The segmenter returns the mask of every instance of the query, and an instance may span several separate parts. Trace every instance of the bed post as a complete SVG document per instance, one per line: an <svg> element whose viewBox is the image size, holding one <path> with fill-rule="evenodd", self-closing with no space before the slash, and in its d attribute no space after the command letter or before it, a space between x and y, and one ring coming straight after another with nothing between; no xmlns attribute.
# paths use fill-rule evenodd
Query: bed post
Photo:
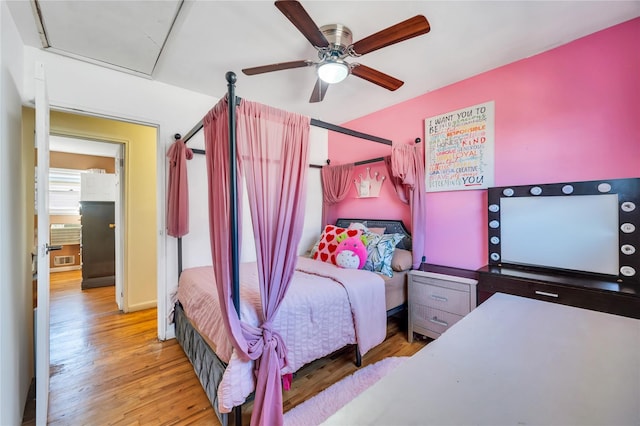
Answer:
<svg viewBox="0 0 640 426"><path fill-rule="evenodd" d="M229 118L229 150L230 160L229 177L230 217L231 245L231 265L232 295L234 306L239 318L240 317L239 273L238 238L237 195L236 128L236 107L235 84L237 80L236 74L229 70L225 76L227 81L228 93L227 97ZM233 408L236 426L242 426L242 410L240 405Z"/></svg>
<svg viewBox="0 0 640 426"><path fill-rule="evenodd" d="M229 190L230 202L230 219L231 241L231 276L233 292L232 294L234 306L239 317L240 314L239 299L239 272L238 239L237 196L237 190L236 133L236 110L235 83L237 80L236 74L229 70L225 76L228 83L228 101L229 123L229 139L230 167L229 172L230 186Z"/></svg>
<svg viewBox="0 0 640 426"><path fill-rule="evenodd" d="M180 276L182 272L182 246L182 238L178 236L177 240L178 258L178 276Z"/></svg>

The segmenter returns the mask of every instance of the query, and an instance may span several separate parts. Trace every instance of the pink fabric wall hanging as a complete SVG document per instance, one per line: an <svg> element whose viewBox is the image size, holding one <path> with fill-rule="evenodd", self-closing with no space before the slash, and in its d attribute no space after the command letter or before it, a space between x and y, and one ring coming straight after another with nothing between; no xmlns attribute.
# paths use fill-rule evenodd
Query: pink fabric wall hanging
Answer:
<svg viewBox="0 0 640 426"><path fill-rule="evenodd" d="M323 204L322 225L327 225L327 212L329 207L342 201L347 195L351 186L351 182L353 174L354 164L345 164L336 166L326 166L321 169L321 174L323 193Z"/></svg>
<svg viewBox="0 0 640 426"><path fill-rule="evenodd" d="M186 147L185 143L181 140L177 140L172 144L167 153L169 160L169 180L167 210L167 231L168 235L176 237L181 237L185 235L189 232L189 213L188 209L189 203L188 185L186 161L193 158L193 154L192 150Z"/></svg>
<svg viewBox="0 0 640 426"><path fill-rule="evenodd" d="M407 190L409 194L409 203L411 210L412 227L413 233L412 235L414 247L423 247L425 239L426 200L424 166L423 155L419 145L400 145L392 147L391 164L394 177L397 177ZM412 250L413 256L413 268L416 269L420 266L422 259L422 250L416 250Z"/></svg>
<svg viewBox="0 0 640 426"><path fill-rule="evenodd" d="M393 185L399 200L405 204L409 204L408 187L404 185L399 177L393 175L393 172L391 156L384 157L384 162L391 181Z"/></svg>

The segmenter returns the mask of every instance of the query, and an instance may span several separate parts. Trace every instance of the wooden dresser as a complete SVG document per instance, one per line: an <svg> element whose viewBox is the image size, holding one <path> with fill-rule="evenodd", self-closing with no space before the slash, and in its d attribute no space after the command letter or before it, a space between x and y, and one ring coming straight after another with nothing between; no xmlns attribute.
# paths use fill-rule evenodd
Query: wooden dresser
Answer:
<svg viewBox="0 0 640 426"><path fill-rule="evenodd" d="M408 277L408 341L412 343L414 332L435 339L476 307L476 293L477 275L472 271L427 264L423 264L418 270L410 271Z"/></svg>
<svg viewBox="0 0 640 426"><path fill-rule="evenodd" d="M115 234L114 227L115 217L114 202L92 201L81 201L82 247L82 278L81 289L115 285Z"/></svg>
<svg viewBox="0 0 640 426"><path fill-rule="evenodd" d="M488 265L478 270L479 277L478 292L478 303L482 303L496 292L511 294L587 309L615 314L635 318L640 318L640 284L619 282L557 273L536 271L519 268Z"/></svg>

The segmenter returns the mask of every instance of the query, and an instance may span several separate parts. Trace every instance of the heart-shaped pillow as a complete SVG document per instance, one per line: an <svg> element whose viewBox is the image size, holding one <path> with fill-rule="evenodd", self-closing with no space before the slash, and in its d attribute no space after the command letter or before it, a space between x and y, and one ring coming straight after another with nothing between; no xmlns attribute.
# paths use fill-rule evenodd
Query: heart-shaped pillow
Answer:
<svg viewBox="0 0 640 426"><path fill-rule="evenodd" d="M348 238L356 237L358 238L362 235L362 231L343 228L333 225L326 225L321 235L320 242L317 251L313 254L312 258L318 260L329 263L336 264L336 251L340 242Z"/></svg>

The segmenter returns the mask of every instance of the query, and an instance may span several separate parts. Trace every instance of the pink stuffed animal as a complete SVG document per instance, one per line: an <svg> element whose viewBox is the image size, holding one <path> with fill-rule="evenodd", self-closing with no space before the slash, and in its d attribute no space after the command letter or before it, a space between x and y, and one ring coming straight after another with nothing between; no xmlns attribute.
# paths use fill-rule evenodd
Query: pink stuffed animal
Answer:
<svg viewBox="0 0 640 426"><path fill-rule="evenodd" d="M352 237L344 239L340 242L336 251L336 265L346 269L362 269L366 262L367 256L367 252L366 247L362 239L358 237Z"/></svg>

